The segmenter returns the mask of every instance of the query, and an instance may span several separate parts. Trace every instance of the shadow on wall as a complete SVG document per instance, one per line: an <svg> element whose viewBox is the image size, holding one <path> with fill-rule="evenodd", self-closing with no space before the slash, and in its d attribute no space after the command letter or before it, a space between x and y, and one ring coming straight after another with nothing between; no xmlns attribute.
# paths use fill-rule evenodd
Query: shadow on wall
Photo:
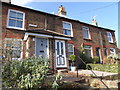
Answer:
<svg viewBox="0 0 120 90"><path fill-rule="evenodd" d="M75 48L75 52L76 58L75 65L76 65L78 69L86 69L86 65L82 63L82 61L77 57L80 56L80 50L76 49Z"/></svg>

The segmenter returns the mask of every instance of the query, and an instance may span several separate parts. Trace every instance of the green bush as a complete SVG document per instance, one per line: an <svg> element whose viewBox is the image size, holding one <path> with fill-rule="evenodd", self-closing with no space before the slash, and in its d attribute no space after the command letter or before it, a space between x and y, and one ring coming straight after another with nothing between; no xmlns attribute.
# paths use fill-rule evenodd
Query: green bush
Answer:
<svg viewBox="0 0 120 90"><path fill-rule="evenodd" d="M93 59L93 63L95 64L99 62L99 57L97 56L96 55Z"/></svg>
<svg viewBox="0 0 120 90"><path fill-rule="evenodd" d="M28 58L24 60L19 61L15 60L11 62L5 61L3 63L3 70L2 74L3 80L3 87L12 88L34 88L32 87L36 88L40 88L42 84L43 83L47 73L49 69L48 64L49 66L48 60L44 61L43 62L42 58L35 58L31 57L33 58Z"/></svg>
<svg viewBox="0 0 120 90"><path fill-rule="evenodd" d="M76 58L76 56L74 55L70 55L70 61L71 59L73 63L74 62Z"/></svg>
<svg viewBox="0 0 120 90"><path fill-rule="evenodd" d="M72 62L72 66L76 65L74 64L76 57L76 55L70 55L70 59Z"/></svg>

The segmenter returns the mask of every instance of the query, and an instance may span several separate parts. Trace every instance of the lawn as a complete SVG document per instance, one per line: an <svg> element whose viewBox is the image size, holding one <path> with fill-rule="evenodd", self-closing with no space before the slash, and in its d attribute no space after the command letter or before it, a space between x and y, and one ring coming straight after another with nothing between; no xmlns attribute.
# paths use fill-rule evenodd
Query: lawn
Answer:
<svg viewBox="0 0 120 90"><path fill-rule="evenodd" d="M92 68L92 70L96 70L100 71L109 72L116 73L120 72L120 70L118 68L118 64L109 64L111 65L107 64L87 64L90 65Z"/></svg>

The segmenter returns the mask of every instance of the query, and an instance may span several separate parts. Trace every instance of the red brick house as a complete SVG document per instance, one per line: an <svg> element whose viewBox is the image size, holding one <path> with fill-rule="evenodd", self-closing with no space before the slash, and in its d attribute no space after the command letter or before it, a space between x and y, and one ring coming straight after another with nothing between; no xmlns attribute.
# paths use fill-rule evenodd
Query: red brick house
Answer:
<svg viewBox="0 0 120 90"><path fill-rule="evenodd" d="M65 9L61 6L59 8L58 15L51 14L28 8L15 5L8 3L2 2L2 40L3 40L2 44L2 48L7 48L11 43L12 42L14 44L12 48L13 50L13 59L20 59L33 56L38 56L40 55L44 58L48 57L50 61L50 68L55 70L63 68L68 68L69 64L69 55L74 54L79 57L80 51L80 45L83 44L84 46L85 52L88 57L92 57L96 56L100 57L100 62L103 63L104 61L104 57L109 55L111 53L115 53L116 51L116 46L114 30L112 30L104 28L97 26L97 21L93 20L94 25L89 24L82 22L78 20L71 19L66 17L66 13ZM76 65L80 63L78 59L76 61Z"/></svg>

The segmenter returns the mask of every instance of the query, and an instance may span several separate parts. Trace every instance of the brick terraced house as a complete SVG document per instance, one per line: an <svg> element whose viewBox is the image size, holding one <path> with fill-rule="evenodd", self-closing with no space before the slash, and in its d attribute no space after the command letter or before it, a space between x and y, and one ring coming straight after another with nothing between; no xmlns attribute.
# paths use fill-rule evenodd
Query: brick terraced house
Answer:
<svg viewBox="0 0 120 90"><path fill-rule="evenodd" d="M107 56L112 53L116 53L116 47L117 49L114 31L106 28L100 27L97 24L96 20L94 18L93 21L94 25L89 24L78 20L71 19L66 16L67 13L61 4L58 11L58 15L56 15L28 8L15 5L8 3L2 2L2 40L3 40L2 44L2 48L7 48L12 44L10 43L14 44L12 47L13 52L12 55L12 59L20 59L18 60L28 57L35 56L39 56L41 55L44 60L47 56L48 57L50 61L50 68L55 70L62 69L67 69L69 65L69 55L74 54L77 56L81 55L80 54L80 47L82 43L84 45L85 53L88 57L92 57L98 56L100 59L99 63L104 63L104 57ZM80 68L80 61L77 57L76 61L76 65L79 65Z"/></svg>

